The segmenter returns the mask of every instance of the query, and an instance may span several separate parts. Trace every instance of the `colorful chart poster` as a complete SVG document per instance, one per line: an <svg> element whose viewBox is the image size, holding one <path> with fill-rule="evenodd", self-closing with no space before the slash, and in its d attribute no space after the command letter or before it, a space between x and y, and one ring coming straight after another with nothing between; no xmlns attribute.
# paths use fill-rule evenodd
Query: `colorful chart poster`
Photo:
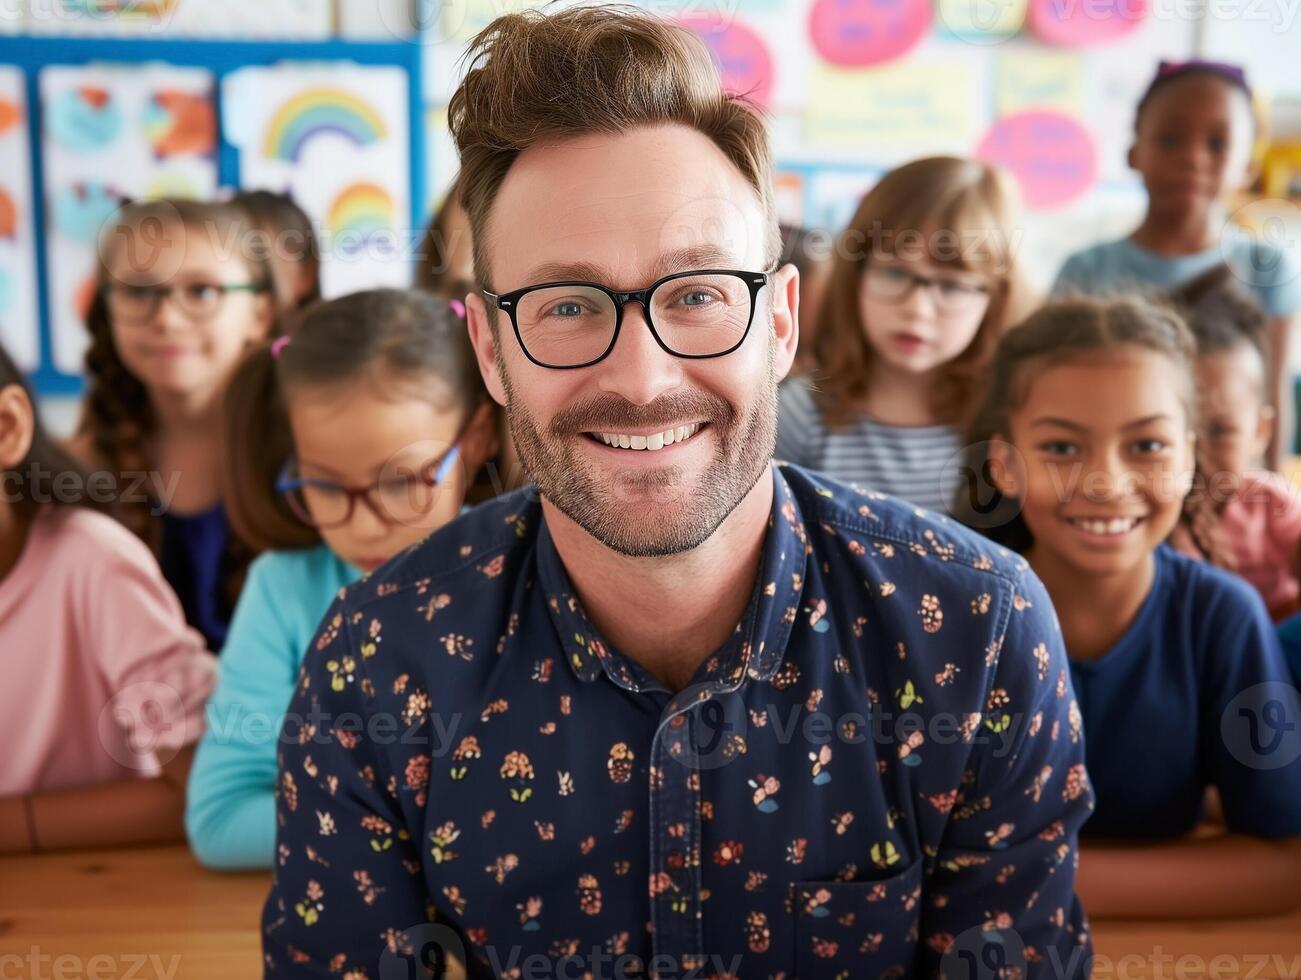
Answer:
<svg viewBox="0 0 1301 980"><path fill-rule="evenodd" d="M322 39L333 35L335 9L331 0L202 0L26 0L30 5L26 27L32 34L55 35L164 37L214 37L248 39Z"/></svg>
<svg viewBox="0 0 1301 980"><path fill-rule="evenodd" d="M996 122L980 143L977 156L1005 167L1018 179L1026 205L1031 208L1043 209L1061 206L1080 196L1094 184L1097 171L1096 155L1092 136L1079 120L1064 113L1034 110L1004 117Z"/></svg>
<svg viewBox="0 0 1301 980"><path fill-rule="evenodd" d="M1012 37L1021 31L1025 23L1027 11L1027 0L936 0L936 19L939 26L951 36L967 43L980 44L997 44Z"/></svg>
<svg viewBox="0 0 1301 980"><path fill-rule="evenodd" d="M809 32L814 49L829 63L844 67L864 67L889 61L907 52L927 34L932 22L931 0L814 0L810 15Z"/></svg>
<svg viewBox="0 0 1301 980"><path fill-rule="evenodd" d="M51 66L40 73L49 311L54 365L61 373L80 373L87 339L84 318L94 287L97 258L96 247L102 224L116 212L123 198L213 197L217 186L214 78L208 70L155 63L139 65L93 64L79 67Z"/></svg>
<svg viewBox="0 0 1301 980"><path fill-rule="evenodd" d="M996 104L1000 115L1010 115L1031 109L1050 109L1070 114L1080 114L1082 105L1083 61L1079 54L1054 51L1017 51L1001 55L998 60Z"/></svg>
<svg viewBox="0 0 1301 980"><path fill-rule="evenodd" d="M966 63L914 62L861 71L822 67L814 70L806 119L806 140L819 147L856 147L878 151L883 147L911 147L928 151L970 140L973 128L972 76Z"/></svg>
<svg viewBox="0 0 1301 980"><path fill-rule="evenodd" d="M408 80L403 68L337 62L242 68L222 79L223 129L226 139L239 150L240 186L286 192L313 218L321 241L323 292L328 298L365 288L410 285L413 250L421 229L411 228Z"/></svg>
<svg viewBox="0 0 1301 980"><path fill-rule="evenodd" d="M1041 41L1065 47L1081 47L1113 41L1133 31L1142 23L1148 12L1148 0L1030 0L1028 21L1032 33Z"/></svg>
<svg viewBox="0 0 1301 980"><path fill-rule="evenodd" d="M23 371L35 371L40 365L39 312L37 290L35 230L31 210L33 197L30 161L30 146L24 76L19 68L0 65L0 342Z"/></svg>

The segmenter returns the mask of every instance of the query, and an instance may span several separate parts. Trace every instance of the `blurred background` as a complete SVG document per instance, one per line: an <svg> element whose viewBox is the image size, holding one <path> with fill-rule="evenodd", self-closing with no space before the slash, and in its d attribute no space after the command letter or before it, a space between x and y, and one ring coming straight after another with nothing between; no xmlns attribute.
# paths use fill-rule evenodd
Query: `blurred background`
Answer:
<svg viewBox="0 0 1301 980"><path fill-rule="evenodd" d="M168 195L211 197L238 187L288 191L311 216L323 240L323 292L331 297L365 285L407 285L424 229L457 165L446 127L446 102L458 79L466 42L495 16L537 5L515 0L221 0L0 0L0 338L32 375L56 431L73 426L97 229L123 198ZM1259 178L1233 206L1236 221L1281 247L1298 248L1301 227L1301 0L645 0L637 4L689 25L708 42L727 87L747 93L772 115L780 215L785 223L837 230L883 170L911 158L938 153L970 154L1000 162L1017 177L1027 211L1021 250L1034 283L1046 288L1064 255L1093 242L1126 234L1141 217L1145 196L1126 164L1134 104L1161 59L1204 57L1244 65L1268 127L1257 149Z"/></svg>

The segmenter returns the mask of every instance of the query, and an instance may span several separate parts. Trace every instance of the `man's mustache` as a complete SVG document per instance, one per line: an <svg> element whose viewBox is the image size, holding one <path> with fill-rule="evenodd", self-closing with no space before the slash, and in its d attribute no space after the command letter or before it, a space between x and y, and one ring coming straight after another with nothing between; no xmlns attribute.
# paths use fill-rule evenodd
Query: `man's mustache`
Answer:
<svg viewBox="0 0 1301 980"><path fill-rule="evenodd" d="M730 421L733 413L730 405L723 399L701 392L667 394L644 405L637 405L619 396L607 395L593 395L565 408L553 418L550 428L553 434L565 435L589 432L618 431L627 428L665 429L675 426L701 422L724 424Z"/></svg>

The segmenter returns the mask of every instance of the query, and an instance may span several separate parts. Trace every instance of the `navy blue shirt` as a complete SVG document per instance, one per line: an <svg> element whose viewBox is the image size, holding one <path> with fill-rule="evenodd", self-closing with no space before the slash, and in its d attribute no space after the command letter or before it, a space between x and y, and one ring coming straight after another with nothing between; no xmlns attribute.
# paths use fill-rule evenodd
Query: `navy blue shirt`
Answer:
<svg viewBox="0 0 1301 980"><path fill-rule="evenodd" d="M231 532L224 508L220 503L207 511L192 516L165 512L162 516L162 534L159 561L163 574L179 598L188 623L202 633L212 653L218 653L225 642L231 611L226 591L226 554Z"/></svg>
<svg viewBox="0 0 1301 980"><path fill-rule="evenodd" d="M385 960L458 944L472 975L790 977L901 976L973 955L1015 965L1023 948L1027 976L1083 976L1092 945L1073 887L1078 829L1092 811L1083 744L1059 630L1044 588L1023 561L960 526L896 500L786 466L773 468L774 502L754 594L733 635L677 693L604 641L576 598L531 488L485 503L339 595L305 659L282 737L277 790L277 858L263 920L265 969L273 976L385 975Z"/></svg>
<svg viewBox="0 0 1301 980"><path fill-rule="evenodd" d="M1071 661L1070 667L1084 723L1089 771L1096 794L1096 812L1083 830L1086 837L1168 838L1186 835L1201 819L1205 787L1218 786L1229 830L1266 837L1301 835L1301 713L1271 620L1257 592L1240 578L1162 546L1156 550L1154 582L1129 631L1105 656L1093 661Z"/></svg>

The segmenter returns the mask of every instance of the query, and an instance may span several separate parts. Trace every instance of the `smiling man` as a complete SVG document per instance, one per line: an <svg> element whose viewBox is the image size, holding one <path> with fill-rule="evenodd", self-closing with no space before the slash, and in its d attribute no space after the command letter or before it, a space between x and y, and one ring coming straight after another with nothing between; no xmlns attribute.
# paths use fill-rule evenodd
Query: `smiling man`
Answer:
<svg viewBox="0 0 1301 980"><path fill-rule="evenodd" d="M1093 806L1066 663L1048 597L1027 566L969 532L888 498L772 462L778 386L797 350L798 279L793 267L773 268L779 250L765 125L745 103L723 94L705 47L688 32L637 11L585 8L499 18L476 41L449 114L461 157L480 290L468 298L468 325L489 390L507 409L511 431L536 487L482 505L339 596L307 655L281 748L277 877L263 917L269 975L405 977L412 960L486 976L829 977L1020 969L1023 976L1085 975L1092 946L1074 890L1077 832Z"/></svg>

